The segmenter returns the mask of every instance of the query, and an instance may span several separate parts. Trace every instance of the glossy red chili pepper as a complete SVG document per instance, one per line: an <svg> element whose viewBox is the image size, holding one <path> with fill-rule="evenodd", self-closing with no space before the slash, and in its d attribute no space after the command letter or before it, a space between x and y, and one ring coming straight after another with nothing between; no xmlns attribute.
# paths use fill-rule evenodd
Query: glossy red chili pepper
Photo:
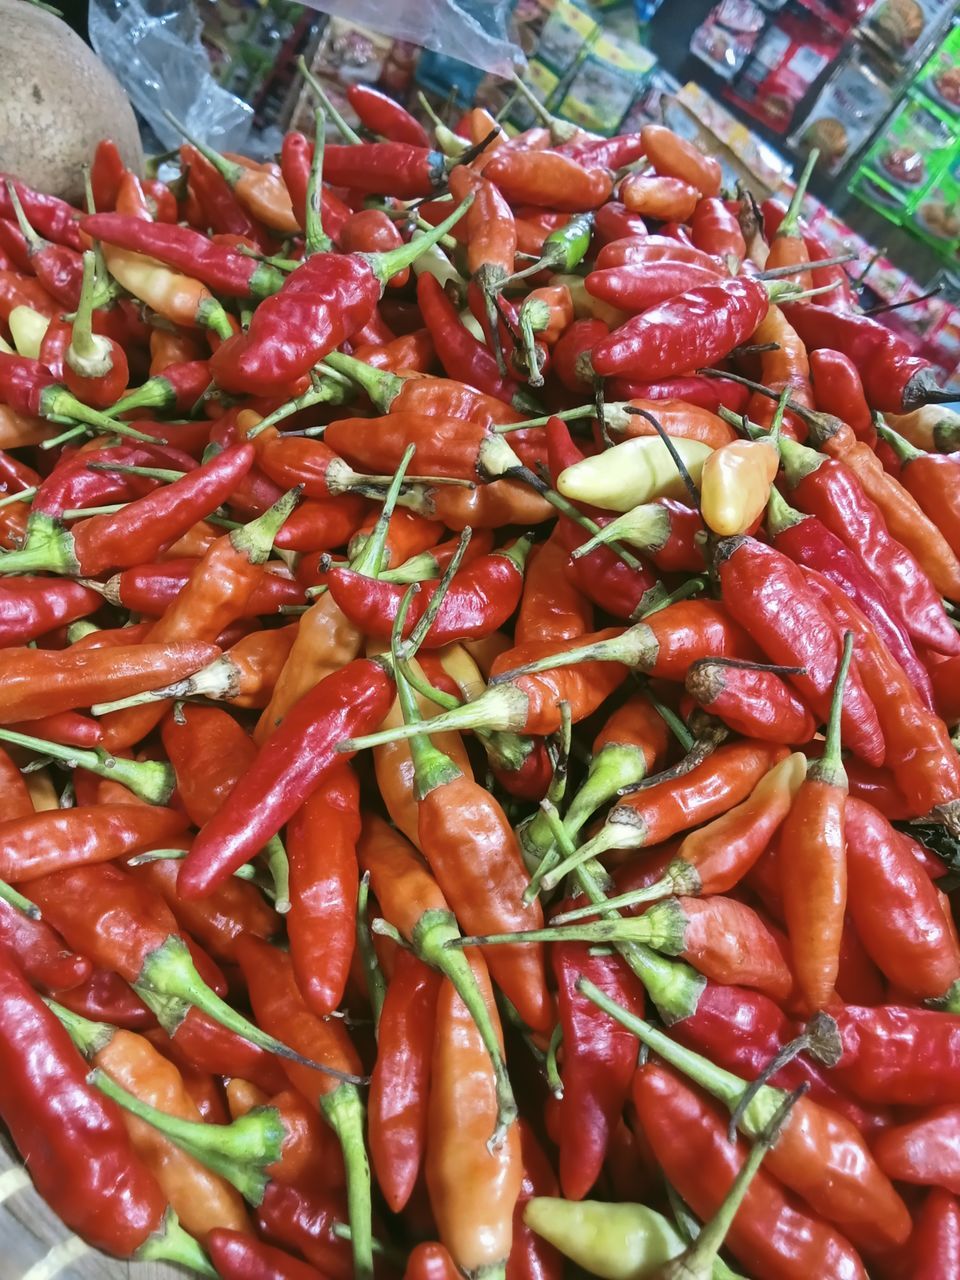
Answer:
<svg viewBox="0 0 960 1280"><path fill-rule="evenodd" d="M788 319L810 351L826 347L839 351L851 359L860 375L868 405L882 412L905 413L927 402L931 394L938 391L931 367L926 360L914 356L908 344L892 330L868 316L839 312L827 306L811 304L792 304L786 308Z"/></svg>
<svg viewBox="0 0 960 1280"><path fill-rule="evenodd" d="M169 608L189 581L196 559L173 559L124 570L108 579L106 594L111 602L146 617L159 617ZM305 599L302 587L284 573L271 571L264 575L247 604L245 612L250 617L276 614L285 606L302 605ZM118 693L109 696L118 698L126 695Z"/></svg>
<svg viewBox="0 0 960 1280"><path fill-rule="evenodd" d="M940 594L912 553L890 534L879 508L866 494L856 474L841 462L785 440L782 445L787 482L796 501L810 514L815 515L859 556L879 583L890 584L890 601L910 636L916 641L948 654L960 652L960 637L945 614Z"/></svg>
<svg viewBox="0 0 960 1280"><path fill-rule="evenodd" d="M719 278L717 272L691 263L679 263L663 260L643 264L608 268L590 273L586 278L586 288L590 294L631 314L636 314L696 287L712 283Z"/></svg>
<svg viewBox="0 0 960 1280"><path fill-rule="evenodd" d="M205 156L192 146L184 144L180 148L180 158L187 176L188 190L193 193L204 221L197 229L204 230L211 228L218 233L231 233L250 237L269 252L267 239L255 220L240 203L229 184Z"/></svg>
<svg viewBox="0 0 960 1280"><path fill-rule="evenodd" d="M435 621L426 634L424 644L429 650L459 641L483 638L501 627L517 609L523 585L523 566L531 542L522 538L510 548L480 557L456 575L445 594ZM388 640L407 587L360 575L347 569L333 569L328 576L330 591L342 611L366 636ZM436 593L436 584L431 583L418 593L408 611L402 635L408 636Z"/></svg>
<svg viewBox="0 0 960 1280"><path fill-rule="evenodd" d="M708 982L701 994L694 1014L671 1026L671 1035L723 1067L751 1079L759 1075L782 1048L800 1033L802 1027L788 1019L776 1003L762 993L737 986ZM769 1079L777 1087L792 1090L806 1083L811 1098L847 1117L864 1133L871 1134L888 1123L888 1118L875 1107L867 1111L845 1092L833 1072L822 1068L807 1052L792 1058Z"/></svg>
<svg viewBox="0 0 960 1280"><path fill-rule="evenodd" d="M429 138L423 126L396 100L367 84L353 83L348 86L345 97L363 125L373 133L378 134L390 141L405 143L422 148L429 148Z"/></svg>
<svg viewBox="0 0 960 1280"><path fill-rule="evenodd" d="M354 1274L349 1243L334 1232L335 1226L346 1219L346 1207L342 1194L305 1185L287 1185L271 1180L267 1185L263 1199L257 1209L256 1218L258 1231L269 1243L294 1250L319 1270L324 1280L351 1280Z"/></svg>
<svg viewBox="0 0 960 1280"><path fill-rule="evenodd" d="M13 275L20 273L31 275L33 272L27 240L23 232L15 221L0 217L0 249L7 260L0 264L0 269Z"/></svg>
<svg viewBox="0 0 960 1280"><path fill-rule="evenodd" d="M566 154L588 167L596 166L613 170L618 170L634 163L645 154L645 145L640 133L618 135L608 138L579 137L556 148L562 154ZM602 207L608 208L609 204Z"/></svg>
<svg viewBox="0 0 960 1280"><path fill-rule="evenodd" d="M77 1014L95 1021L100 1021L129 1030L144 1031L158 1027L153 1014L121 977L110 970L94 966L89 977L75 988L56 992L58 1002Z"/></svg>
<svg viewBox="0 0 960 1280"><path fill-rule="evenodd" d="M58 627L96 612L102 603L101 595L89 588L67 578L17 577L0 583L0 648L27 644L46 635Z"/></svg>
<svg viewBox="0 0 960 1280"><path fill-rule="evenodd" d="M299 808L337 762L343 763L335 748L352 734L377 727L387 713L395 695L392 680L380 662L357 658L316 686L293 707L279 727L265 740L263 748L216 815L204 825L181 869L178 885L182 895L199 897L217 886L265 844Z"/></svg>
<svg viewBox="0 0 960 1280"><path fill-rule="evenodd" d="M685 245L672 238L662 235L642 235L626 235L620 239L611 241L602 247L597 256L595 267L599 270L631 264L649 263L654 261L667 260L679 263L690 263L718 273L723 272L723 263L716 258L700 249Z"/></svg>
<svg viewBox="0 0 960 1280"><path fill-rule="evenodd" d="M84 248L79 231L77 210L59 198L32 190L10 174L0 172L0 216L10 218L14 216L13 205L6 186L7 180L11 182L29 219L38 232L52 242L80 251Z"/></svg>
<svg viewBox="0 0 960 1280"><path fill-rule="evenodd" d="M560 211L579 212L598 208L610 197L612 181L606 169L588 160L585 164L554 151L541 151L501 147L483 168L484 177L495 184L510 203L544 206Z"/></svg>
<svg viewBox="0 0 960 1280"><path fill-rule="evenodd" d="M646 993L618 955L593 955L588 944L567 942L552 947L552 964L558 987L558 1011L563 1034L562 1095L560 1102L559 1171L561 1190L567 1198L578 1200L587 1195L601 1173L613 1128L623 1109L636 1066L638 1046L635 1038L580 992L577 981L584 975L614 1000L642 1017Z"/></svg>
<svg viewBox="0 0 960 1280"><path fill-rule="evenodd" d="M768 511L768 533L772 535L774 547L788 556L796 563L819 572L838 585L866 616L893 656L908 674L924 702L932 709L933 693L929 675L918 657L898 611L894 610L883 587L852 549L814 516L804 516L790 508L777 491L772 490Z"/></svg>
<svg viewBox="0 0 960 1280"><path fill-rule="evenodd" d="M644 237L647 233L646 225L641 217L627 209L625 205L617 201L609 201L596 210L594 226L597 236L604 244L628 237Z"/></svg>
<svg viewBox="0 0 960 1280"><path fill-rule="evenodd" d="M355 907L359 877L355 846L360 833L359 790L354 772L345 763L330 774L287 827L287 850L290 863L291 906L287 919L291 958L300 989L311 1010L321 1016L327 1016L340 1005L347 982L355 943Z"/></svg>
<svg viewBox="0 0 960 1280"><path fill-rule="evenodd" d="M29 264L28 268L37 278L51 296L69 310L75 309L79 303L83 270L82 260L75 250L64 245L51 243L38 234L27 217L19 200L14 192L8 192L25 246Z"/></svg>
<svg viewBox="0 0 960 1280"><path fill-rule="evenodd" d="M866 401L860 375L852 360L841 352L826 347L810 353L810 368L816 409L839 417L851 427L859 439L870 442L874 439L872 415Z"/></svg>
<svg viewBox="0 0 960 1280"><path fill-rule="evenodd" d="M693 213L690 231L694 245L705 252L721 258L732 255L741 261L746 257L746 246L737 217L723 200L716 197L705 197L700 199Z"/></svg>
<svg viewBox="0 0 960 1280"><path fill-rule="evenodd" d="M752 335L769 308L770 298L762 284L748 277L741 276L689 289L635 317L593 348L591 362L596 373L654 380L709 365L722 358Z"/></svg>
<svg viewBox="0 0 960 1280"><path fill-rule="evenodd" d="M838 628L832 616L807 586L802 571L782 554L751 538L726 539L720 544L719 573L722 595L729 611L763 649L770 660L778 664L803 667L805 673L788 677L822 724L829 716L830 693L839 663L841 644ZM885 750L876 711L856 671L852 671L844 690L843 737L848 746L869 764L882 764Z"/></svg>
<svg viewBox="0 0 960 1280"><path fill-rule="evenodd" d="M50 926L41 920L31 918L5 900L0 900L0 950L11 957L33 986L51 994L76 988L88 979L92 971L90 960L71 952ZM3 770L6 794L10 796L11 810L7 821L32 813L33 806L18 771L4 752Z"/></svg>
<svg viewBox="0 0 960 1280"><path fill-rule="evenodd" d="M0 955L0 1017L3 1066L0 1110L16 1144L25 1157L33 1183L62 1220L88 1243L122 1257L131 1257L143 1248L148 1257L178 1257L193 1264L202 1263L202 1252L178 1226L157 1183L135 1155L117 1108L86 1082L87 1066L74 1048L65 1029L32 990L7 955Z"/></svg>
<svg viewBox="0 0 960 1280"><path fill-rule="evenodd" d="M217 1227L206 1236L205 1245L219 1276L224 1280L323 1280L320 1272L286 1252L253 1239L249 1234Z"/></svg>
<svg viewBox="0 0 960 1280"><path fill-rule="evenodd" d="M425 1147L431 1059L440 975L410 952L399 952L379 1017L377 1058L372 1073L368 1105L371 1160L377 1181L391 1212L400 1212L409 1200L422 1164Z"/></svg>
<svg viewBox="0 0 960 1280"><path fill-rule="evenodd" d="M942 1188L934 1186L915 1217L915 1229L904 1251L905 1277L909 1275L912 1280L934 1280L960 1272L960 1205L955 1197Z"/></svg>

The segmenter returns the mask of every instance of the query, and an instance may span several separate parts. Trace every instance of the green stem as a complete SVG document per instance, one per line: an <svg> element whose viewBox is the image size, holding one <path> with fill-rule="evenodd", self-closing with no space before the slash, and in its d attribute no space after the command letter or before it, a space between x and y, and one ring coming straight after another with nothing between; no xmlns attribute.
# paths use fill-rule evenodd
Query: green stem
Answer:
<svg viewBox="0 0 960 1280"><path fill-rule="evenodd" d="M342 404L347 398L345 385L341 382L328 379L314 384L299 395L287 401L265 417L245 434L247 439L253 439L264 431L303 409L324 403Z"/></svg>
<svg viewBox="0 0 960 1280"><path fill-rule="evenodd" d="M120 783L149 804L163 805L168 801L176 785L176 781L172 766L158 761L136 761L110 755L101 748L87 749L63 745L10 730L0 728L0 740L40 753L73 768L79 767L97 775Z"/></svg>
<svg viewBox="0 0 960 1280"><path fill-rule="evenodd" d="M564 1089L558 1066L557 1056L562 1042L562 1028L559 1020L551 1035L544 1066L547 1086L554 1097L559 1100L563 1097Z"/></svg>
<svg viewBox="0 0 960 1280"><path fill-rule="evenodd" d="M252 564L263 564L269 557L277 534L300 500L303 488L298 486L286 493L261 515L230 533L229 538L235 550L246 556Z"/></svg>
<svg viewBox="0 0 960 1280"><path fill-rule="evenodd" d="M265 844L262 854L273 885L274 893L274 909L280 914L287 914L291 907L289 879L289 863L286 851L279 836L275 835Z"/></svg>
<svg viewBox="0 0 960 1280"><path fill-rule="evenodd" d="M304 57L300 56L297 61L297 69L307 83L329 117L346 142L352 145L359 145L363 143L363 139L346 121L336 108L317 79L311 72Z"/></svg>
<svg viewBox="0 0 960 1280"><path fill-rule="evenodd" d="M229 184L231 188L235 187L245 173L244 167L237 163L230 161L220 153L189 133L185 126L168 110L164 109L162 114L185 139L211 163Z"/></svg>
<svg viewBox="0 0 960 1280"><path fill-rule="evenodd" d="M29 221L13 183L10 179L6 179L5 184L9 198L13 207L15 216L20 229L27 243L28 255L32 256L43 248L45 241L38 234Z"/></svg>
<svg viewBox="0 0 960 1280"><path fill-rule="evenodd" d="M365 1114L363 1102L355 1086L343 1084L321 1098L320 1107L327 1121L336 1134L343 1152L347 1184L347 1201L355 1277L359 1280L373 1280L372 1198L371 1177L365 1142Z"/></svg>
<svg viewBox="0 0 960 1280"><path fill-rule="evenodd" d="M198 1242L182 1228L173 1209L169 1207L161 1227L149 1237L133 1256L138 1261L168 1262L188 1269L196 1273L216 1280L219 1274L212 1265Z"/></svg>
<svg viewBox="0 0 960 1280"><path fill-rule="evenodd" d="M381 568L390 523L402 486L406 472L415 453L415 446L411 443L405 450L391 484L386 493L383 504L374 528L366 539L359 555L352 560L349 566L352 571L372 577L377 577Z"/></svg>
<svg viewBox="0 0 960 1280"><path fill-rule="evenodd" d="M776 233L777 237L786 236L796 236L798 232L798 222L803 201L805 197L807 188L820 154L818 148L813 148L809 154L785 215ZM795 269L794 275L803 270L801 266Z"/></svg>
<svg viewBox="0 0 960 1280"><path fill-rule="evenodd" d="M377 1033L386 992L386 982L376 952L370 927L369 908L370 873L366 870L361 878L358 890L356 913L357 945L362 964L367 990L372 1012L375 1033Z"/></svg>
<svg viewBox="0 0 960 1280"><path fill-rule="evenodd" d="M0 880L0 900L4 901L30 919L35 920L41 919L41 912L39 907L6 882Z"/></svg>
<svg viewBox="0 0 960 1280"><path fill-rule="evenodd" d="M158 997L168 1010L170 1001L194 1006L229 1030L270 1053L294 1061L342 1081L357 1084L364 1083L360 1078L311 1061L260 1029L226 1003L201 979L185 944L179 936L170 934L163 943L147 956L134 988L143 998ZM176 1025L182 1020L182 1012L177 1012ZM165 1017L158 1015L162 1026Z"/></svg>
<svg viewBox="0 0 960 1280"><path fill-rule="evenodd" d="M305 254L307 258L317 252L328 252L332 246L332 240L324 233L322 221L322 178L325 143L325 130L324 115L320 108L315 111L314 154L311 163L306 195L305 232Z"/></svg>
<svg viewBox="0 0 960 1280"><path fill-rule="evenodd" d="M474 197L471 192L454 210L449 216L428 232L390 250L365 256L375 276L385 285L397 273L412 265L423 252L437 243L460 219L472 205Z"/></svg>
<svg viewBox="0 0 960 1280"><path fill-rule="evenodd" d="M841 756L841 720L844 688L851 663L854 637L852 631L845 631L843 638L843 648L836 676L829 718L826 729L823 752L819 760L812 762L808 768L807 777L833 786L846 787L846 775Z"/></svg>
<svg viewBox="0 0 960 1280"><path fill-rule="evenodd" d="M388 413L393 402L400 393L407 380L384 370L378 369L342 352L334 351L324 357L324 364L360 387L374 405L382 413Z"/></svg>
<svg viewBox="0 0 960 1280"><path fill-rule="evenodd" d="M81 291L79 301L72 324L70 342L67 355L68 360L71 352L75 354L81 364L101 359L103 351L93 332L92 325L96 262L94 252L87 250L83 255L83 270ZM109 353L109 342L106 347Z"/></svg>

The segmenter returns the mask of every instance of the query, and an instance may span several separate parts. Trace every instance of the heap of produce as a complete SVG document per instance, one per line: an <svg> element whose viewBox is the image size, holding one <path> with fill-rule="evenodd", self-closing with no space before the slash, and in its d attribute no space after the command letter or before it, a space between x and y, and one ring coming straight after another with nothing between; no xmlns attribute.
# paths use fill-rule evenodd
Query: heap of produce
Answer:
<svg viewBox="0 0 960 1280"><path fill-rule="evenodd" d="M960 428L928 368L891 329L860 311L843 263L830 257L800 217L807 170L789 207L722 192L720 164L662 126L607 140L550 119L512 138L481 108L431 130L374 90L350 94L364 131L326 142L322 98L314 138L287 133L278 165L220 153L185 137L177 178L137 180L108 139L95 149L83 209L4 176L0 188L0 1114L37 1190L82 1242L120 1258L168 1259L222 1280L546 1280L581 1271L613 1280L741 1275L759 1280L943 1280L960 1272L960 953L954 919L960 819Z"/></svg>

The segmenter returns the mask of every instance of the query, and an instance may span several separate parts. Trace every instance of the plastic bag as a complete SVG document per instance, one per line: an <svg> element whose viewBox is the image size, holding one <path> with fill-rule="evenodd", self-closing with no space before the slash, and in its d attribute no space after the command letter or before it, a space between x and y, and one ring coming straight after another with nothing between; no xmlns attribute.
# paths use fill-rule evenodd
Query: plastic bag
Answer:
<svg viewBox="0 0 960 1280"><path fill-rule="evenodd" d="M494 74L507 76L526 62L521 51L509 40L507 26L514 0L388 0L305 0L311 7L455 59Z"/></svg>
<svg viewBox="0 0 960 1280"><path fill-rule="evenodd" d="M164 147L174 148L184 140L162 113L168 109L196 137L221 150L242 150L247 142L253 116L252 108L216 83L210 69L208 57L200 41L200 20L191 0L89 0L89 34L93 47L127 91L136 110L145 118Z"/></svg>

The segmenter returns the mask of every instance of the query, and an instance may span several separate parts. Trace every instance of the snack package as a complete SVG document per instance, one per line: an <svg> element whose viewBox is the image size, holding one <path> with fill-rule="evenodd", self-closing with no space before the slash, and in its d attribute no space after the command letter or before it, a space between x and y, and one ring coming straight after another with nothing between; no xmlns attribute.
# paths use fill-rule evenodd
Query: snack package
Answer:
<svg viewBox="0 0 960 1280"><path fill-rule="evenodd" d="M749 114L764 122L775 132L784 133L789 129L796 108L814 82L840 51L847 25L837 16L818 9L817 14L806 10L802 13L786 12L780 13L759 37L734 89L725 93Z"/></svg>
<svg viewBox="0 0 960 1280"><path fill-rule="evenodd" d="M917 197L911 210L911 220L916 233L940 252L950 253L960 245L960 163L951 170L947 170L931 183L927 189Z"/></svg>
<svg viewBox="0 0 960 1280"><path fill-rule="evenodd" d="M895 59L900 60L914 51L919 50L935 29L943 22L954 7L953 0L878 0L868 13L863 29L888 51Z"/></svg>
<svg viewBox="0 0 960 1280"><path fill-rule="evenodd" d="M722 79L729 80L739 71L752 51L766 20L764 12L751 0L721 0L695 30L690 43L691 52L708 66Z"/></svg>
<svg viewBox="0 0 960 1280"><path fill-rule="evenodd" d="M909 95L883 129L864 159L864 166L887 187L900 191L907 202L948 164L956 136L950 121L936 109Z"/></svg>
<svg viewBox="0 0 960 1280"><path fill-rule="evenodd" d="M913 87L942 110L956 117L960 117L960 27L953 27L939 48L918 73Z"/></svg>
<svg viewBox="0 0 960 1280"><path fill-rule="evenodd" d="M872 71L859 47L854 47L822 89L809 114L789 139L791 146L804 151L817 147L820 151L819 166L831 174L838 173L868 139L892 104L892 90Z"/></svg>
<svg viewBox="0 0 960 1280"><path fill-rule="evenodd" d="M656 66L656 59L648 50L630 41L617 41L606 35L601 35L591 46L577 68L558 107L558 114L586 129L607 135L612 135L624 117L641 81Z"/></svg>

